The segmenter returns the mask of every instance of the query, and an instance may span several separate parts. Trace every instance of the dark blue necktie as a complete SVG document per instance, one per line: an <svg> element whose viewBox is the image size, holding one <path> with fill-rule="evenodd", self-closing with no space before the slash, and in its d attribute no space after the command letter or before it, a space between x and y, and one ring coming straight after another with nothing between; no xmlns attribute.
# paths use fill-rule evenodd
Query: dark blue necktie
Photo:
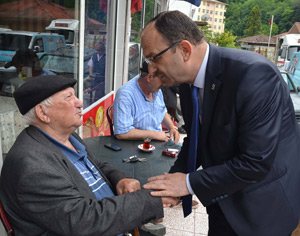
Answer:
<svg viewBox="0 0 300 236"><path fill-rule="evenodd" d="M193 117L191 131L190 136L189 151L187 163L187 173L189 173L194 172L196 168L197 150L198 140L198 138L199 110L198 88L192 85L191 87L192 96L193 110ZM188 216L192 211L192 195L187 195L182 198L183 204L182 202L183 206L184 217Z"/></svg>

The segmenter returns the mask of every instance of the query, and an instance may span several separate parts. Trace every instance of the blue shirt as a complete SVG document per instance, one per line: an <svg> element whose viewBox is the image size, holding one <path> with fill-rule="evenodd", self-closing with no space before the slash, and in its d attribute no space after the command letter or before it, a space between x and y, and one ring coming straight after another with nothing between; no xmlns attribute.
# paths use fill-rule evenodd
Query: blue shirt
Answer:
<svg viewBox="0 0 300 236"><path fill-rule="evenodd" d="M153 94L153 101L149 100L145 95L139 85L138 82L139 77L136 77L128 82L120 88L117 91L113 105L113 109L114 131L115 134L121 134L126 133L135 128L143 130L162 131L161 124L167 111L164 101L162 91L160 90Z"/></svg>
<svg viewBox="0 0 300 236"><path fill-rule="evenodd" d="M80 173L87 183L99 201L105 197L110 197L115 196L108 184L104 180L100 173L90 161L87 157L87 153L83 144L79 142L76 138L71 135L69 140L74 147L77 151L77 152L71 149L59 142L54 139L41 130L37 129L42 133L55 145L65 154L74 165Z"/></svg>
<svg viewBox="0 0 300 236"><path fill-rule="evenodd" d="M39 76L50 75L57 75L53 72L48 70L42 70L42 71Z"/></svg>

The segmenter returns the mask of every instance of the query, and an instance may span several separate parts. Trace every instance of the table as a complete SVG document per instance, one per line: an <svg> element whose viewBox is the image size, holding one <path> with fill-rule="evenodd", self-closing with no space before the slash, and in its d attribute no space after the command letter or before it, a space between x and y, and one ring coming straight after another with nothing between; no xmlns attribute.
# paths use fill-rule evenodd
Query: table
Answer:
<svg viewBox="0 0 300 236"><path fill-rule="evenodd" d="M128 174L131 177L136 179L140 181L142 185L146 183L149 177L163 174L164 172L168 172L170 168L173 164L176 158L166 156L162 155L162 151L166 148L171 148L180 149L182 145L175 145L173 141L164 142L158 141L151 141L151 145L155 145L155 149L151 152L144 152L138 149L138 145L144 142L141 141L117 140L114 136L97 136L99 137L85 138L83 142L87 145L88 149L94 156L102 161L106 161ZM138 158L145 158L148 160L145 162L127 163L122 161L125 158L127 158L136 154ZM103 146L107 143L112 143L121 146L122 150L118 151L114 151Z"/></svg>

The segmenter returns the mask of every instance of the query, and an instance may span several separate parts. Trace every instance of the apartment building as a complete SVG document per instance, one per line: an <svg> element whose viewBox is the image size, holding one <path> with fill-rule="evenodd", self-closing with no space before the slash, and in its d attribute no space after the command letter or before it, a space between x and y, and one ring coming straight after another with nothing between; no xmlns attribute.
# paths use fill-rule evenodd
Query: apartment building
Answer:
<svg viewBox="0 0 300 236"><path fill-rule="evenodd" d="M210 25L214 35L218 32L220 34L224 32L225 24L225 17L226 7L228 4L215 0L201 0L201 4L198 8L198 12L197 21L207 21L209 25Z"/></svg>

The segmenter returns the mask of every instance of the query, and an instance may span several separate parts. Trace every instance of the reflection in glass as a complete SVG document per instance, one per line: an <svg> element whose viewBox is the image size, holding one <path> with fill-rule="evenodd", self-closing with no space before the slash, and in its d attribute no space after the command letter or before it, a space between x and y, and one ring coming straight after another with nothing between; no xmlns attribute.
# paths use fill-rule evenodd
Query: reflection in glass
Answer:
<svg viewBox="0 0 300 236"><path fill-rule="evenodd" d="M71 76L79 80L78 73L78 55L79 47L75 47L74 40L78 39L78 31L74 30L70 22L77 21L76 16L79 16L79 0L62 0L53 2L41 0L37 1L29 0L19 0L15 1L7 0L0 0L0 20L1 24L0 31L0 129L0 143L2 151L0 154L0 163L2 155L8 152L18 135L24 127L20 114L12 96L13 92L29 77L46 73L62 74L67 76ZM29 49L34 58L34 65L29 57L22 56L21 59L27 60L22 62L23 66L16 64L10 66L4 67L4 65L11 61L18 49ZM47 29L51 24L54 28L52 33ZM56 19L55 16L59 16L62 19ZM55 24L54 22L62 24Z"/></svg>

